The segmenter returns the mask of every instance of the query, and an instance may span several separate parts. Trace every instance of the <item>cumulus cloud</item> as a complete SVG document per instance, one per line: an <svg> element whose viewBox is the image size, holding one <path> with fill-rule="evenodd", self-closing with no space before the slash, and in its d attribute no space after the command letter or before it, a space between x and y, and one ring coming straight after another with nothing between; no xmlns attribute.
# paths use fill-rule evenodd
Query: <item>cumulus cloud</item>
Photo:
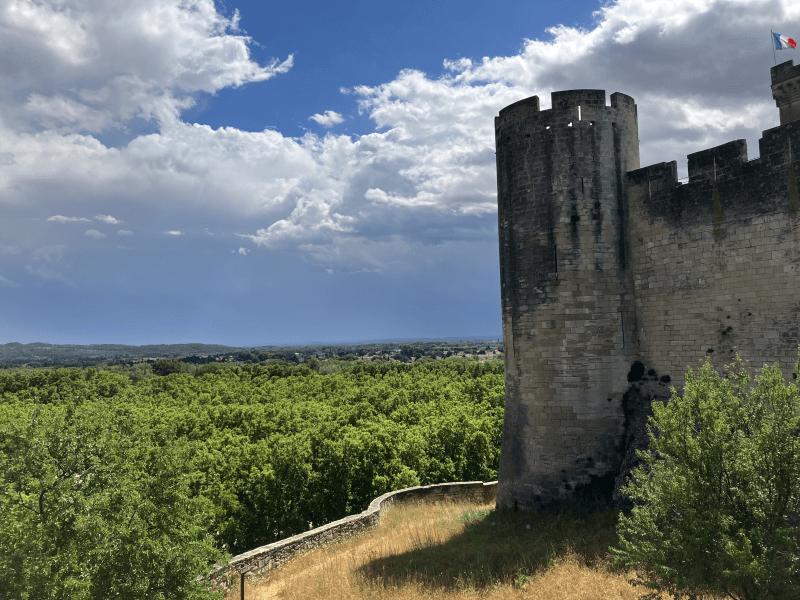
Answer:
<svg viewBox="0 0 800 600"><path fill-rule="evenodd" d="M182 235L182 232L180 231L175 230L171 230L169 231L163 232L165 235L178 236Z"/></svg>
<svg viewBox="0 0 800 600"><path fill-rule="evenodd" d="M117 235L124 236L129 236L133 235L133 232L129 230L118 230L117 233Z"/></svg>
<svg viewBox="0 0 800 600"><path fill-rule="evenodd" d="M239 251L231 251L243 255L247 255L249 252L249 250L243 247L241 247L237 250Z"/></svg>
<svg viewBox="0 0 800 600"><path fill-rule="evenodd" d="M46 220L49 222L58 222L62 223L71 222L91 222L91 219L86 218L82 217L68 217L60 215L53 215Z"/></svg>
<svg viewBox="0 0 800 600"><path fill-rule="evenodd" d="M0 276L0 286L9 287L21 287L16 283L4 277Z"/></svg>
<svg viewBox="0 0 800 600"><path fill-rule="evenodd" d="M248 46L253 40L240 32L238 10L229 19L218 12L212 0L146 0L132 3L106 4L83 0L70 0L66 9L61 2L33 2L29 0L8 0L0 10L0 37L12 51L4 55L5 68L0 69L3 86L0 96L7 110L8 121L18 131L54 130L63 134L85 130L93 132L120 126L135 116L166 122L175 122L181 110L194 103L189 93L201 91L212 93L222 88L266 80L289 70L293 64L293 56L260 65L251 60Z"/></svg>
<svg viewBox="0 0 800 600"><path fill-rule="evenodd" d="M270 247L283 240L299 239L325 231L331 232L336 231L344 232L352 230L346 224L354 222L356 218L331 212L331 208L336 199L336 190L313 190L298 201L297 205L287 219L278 220L267 228L258 230L255 235L249 234L235 234L241 237L247 238L258 245Z"/></svg>
<svg viewBox="0 0 800 600"><path fill-rule="evenodd" d="M102 233L97 230L93 229L92 229L85 231L85 236L92 237L96 239L101 239L106 237L106 234Z"/></svg>
<svg viewBox="0 0 800 600"><path fill-rule="evenodd" d="M344 121L342 114L329 110L324 112L324 114L315 114L308 118L309 120L313 120L324 127L329 128Z"/></svg>
<svg viewBox="0 0 800 600"><path fill-rule="evenodd" d="M109 224L113 224L114 225L123 223L124 221L116 219L112 216L99 214L95 216L96 220Z"/></svg>

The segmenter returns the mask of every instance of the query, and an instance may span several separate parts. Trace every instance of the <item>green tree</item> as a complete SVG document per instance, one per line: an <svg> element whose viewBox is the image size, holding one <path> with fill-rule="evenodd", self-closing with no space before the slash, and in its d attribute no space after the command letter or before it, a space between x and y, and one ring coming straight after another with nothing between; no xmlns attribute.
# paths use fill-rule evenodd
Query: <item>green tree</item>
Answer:
<svg viewBox="0 0 800 600"><path fill-rule="evenodd" d="M29 600L48 599L81 600L113 598L219 598L196 580L207 573L210 565L224 556L214 548L213 538L205 533L207 504L202 498L190 499L186 479L188 444L172 438L167 430L154 429L137 413L101 400L77 406L70 402L45 405L29 401L0 406L0 598Z"/></svg>
<svg viewBox="0 0 800 600"><path fill-rule="evenodd" d="M175 373L179 373L182 371L180 362L175 359L162 359L155 361L152 365L153 374L159 376L164 376Z"/></svg>
<svg viewBox="0 0 800 600"><path fill-rule="evenodd" d="M623 492L635 502L630 515L619 516L620 549L612 548L617 566L651 563L662 584L653 577L648 585L679 590L702 588L721 591L738 600L800 597L798 578L800 571L800 532L794 522L800 514L800 398L796 385L785 383L777 364L760 371L755 389L747 391L749 380L738 354L725 379L718 376L707 359L697 375L689 368L683 396L678 396L674 388L668 404L653 402L653 414L648 423L650 450L638 453L645 465L634 470Z"/></svg>

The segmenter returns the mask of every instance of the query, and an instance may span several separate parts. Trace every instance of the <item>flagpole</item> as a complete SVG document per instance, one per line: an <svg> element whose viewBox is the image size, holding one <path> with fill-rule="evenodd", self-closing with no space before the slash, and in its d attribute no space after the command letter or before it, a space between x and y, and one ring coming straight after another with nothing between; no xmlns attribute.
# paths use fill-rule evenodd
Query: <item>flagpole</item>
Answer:
<svg viewBox="0 0 800 600"><path fill-rule="evenodd" d="M775 63L776 66L777 62L775 52L775 40L774 33L771 29L771 44L773 51L773 55Z"/></svg>

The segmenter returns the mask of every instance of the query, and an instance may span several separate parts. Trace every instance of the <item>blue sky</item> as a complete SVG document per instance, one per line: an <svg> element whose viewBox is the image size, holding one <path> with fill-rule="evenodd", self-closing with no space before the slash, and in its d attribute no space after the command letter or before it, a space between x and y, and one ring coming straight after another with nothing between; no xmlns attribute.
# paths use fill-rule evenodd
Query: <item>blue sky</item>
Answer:
<svg viewBox="0 0 800 600"><path fill-rule="evenodd" d="M552 90L595 88L632 95L638 103L642 166L674 159L685 176L687 153L746 137L751 158L757 157L760 132L779 124L769 87L770 29L800 37L800 7L785 1L620 0L616 2L479 1L290 3L141 0L0 0L0 342L157 344L195 342L250 346L373 339L498 336L501 332L493 118L507 104L536 93L546 109ZM778 61L794 58L794 51L781 51Z"/></svg>

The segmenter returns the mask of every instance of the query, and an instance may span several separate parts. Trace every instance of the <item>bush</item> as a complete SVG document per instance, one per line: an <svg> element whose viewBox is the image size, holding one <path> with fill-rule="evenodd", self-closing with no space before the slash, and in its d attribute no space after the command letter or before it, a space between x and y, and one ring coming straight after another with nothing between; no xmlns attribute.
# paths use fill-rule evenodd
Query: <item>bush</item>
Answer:
<svg viewBox="0 0 800 600"><path fill-rule="evenodd" d="M656 589L685 590L699 587L722 592L739 599L798 597L800 535L794 521L800 512L800 397L796 385L787 385L777 365L763 368L754 390L747 392L749 378L738 355L724 380L713 369L707 358L697 377L689 368L682 398L674 390L668 403L653 402L653 414L648 423L650 446L648 452L638 452L645 464L633 471L623 492L635 502L630 515L621 514L618 529L621 549L612 548L617 567L649 562L656 574L647 585Z"/></svg>

